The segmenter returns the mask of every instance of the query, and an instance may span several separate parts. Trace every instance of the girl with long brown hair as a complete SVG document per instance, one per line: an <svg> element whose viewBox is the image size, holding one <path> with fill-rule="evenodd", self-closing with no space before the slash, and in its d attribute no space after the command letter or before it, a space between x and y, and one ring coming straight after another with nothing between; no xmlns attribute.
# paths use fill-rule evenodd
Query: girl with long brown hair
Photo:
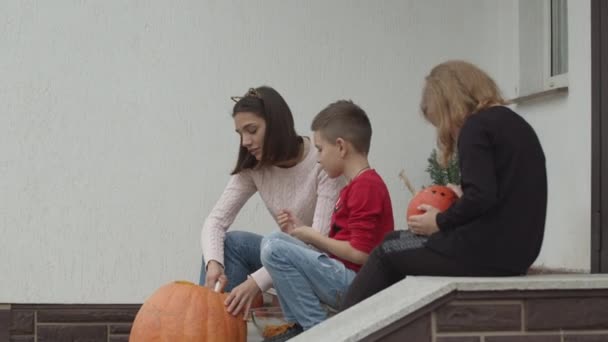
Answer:
<svg viewBox="0 0 608 342"><path fill-rule="evenodd" d="M237 161L226 188L205 221L201 233L203 257L199 284L213 288L218 284L230 293L225 303L228 311L235 315L241 312L247 312L254 298L272 286L272 279L260 261L260 246L262 235L244 231L228 231L240 210L250 197L258 193L268 210L279 226L283 225L285 212L289 212L298 222L312 227L323 235L328 235L332 209L343 183L343 179L330 179L317 162L317 153L309 138L297 134L291 110L282 96L273 88L266 86L249 89L245 95L231 98L235 101L232 116L239 141Z"/></svg>

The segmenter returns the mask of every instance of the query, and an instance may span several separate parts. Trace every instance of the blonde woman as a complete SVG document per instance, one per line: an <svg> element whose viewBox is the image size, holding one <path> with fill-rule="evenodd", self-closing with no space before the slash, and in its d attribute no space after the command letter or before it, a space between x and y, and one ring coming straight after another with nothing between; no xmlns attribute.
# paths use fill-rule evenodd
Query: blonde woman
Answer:
<svg viewBox="0 0 608 342"><path fill-rule="evenodd" d="M450 208L440 214L435 207L424 205L420 207L424 214L410 217L407 224L412 232L429 237L424 246L415 249L407 248L400 238L404 231L391 233L371 254L367 262L356 276L342 305L345 309L411 275L448 276L507 276L524 274L537 257L543 240L547 198L547 185L545 159L542 147L533 129L521 116L504 106L506 103L494 81L482 69L463 61L449 61L434 67L426 78L420 107L424 118L436 127L438 145L444 164L458 151L461 175L462 195Z"/></svg>

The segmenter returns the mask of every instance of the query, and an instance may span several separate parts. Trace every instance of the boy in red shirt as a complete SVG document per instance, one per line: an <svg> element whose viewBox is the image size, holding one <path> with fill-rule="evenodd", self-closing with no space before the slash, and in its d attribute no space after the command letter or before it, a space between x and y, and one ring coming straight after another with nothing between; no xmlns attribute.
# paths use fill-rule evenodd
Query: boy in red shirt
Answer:
<svg viewBox="0 0 608 342"><path fill-rule="evenodd" d="M341 192L332 214L331 229L328 238L309 227L304 226L289 210L283 210L277 217L282 232L273 233L263 239L261 247L261 261L271 275L283 311L288 322L295 324L285 333L265 341L285 341L321 322L327 318L327 311L322 307L322 303L334 308L338 307L350 284L373 248L381 243L385 234L394 230L394 226L391 201L387 187L376 171L370 168L367 156L369 151L372 130L368 117L362 109L350 101L338 101L325 108L314 119L311 128L314 132L314 140L318 153L318 161L331 179L343 176L350 182Z"/></svg>

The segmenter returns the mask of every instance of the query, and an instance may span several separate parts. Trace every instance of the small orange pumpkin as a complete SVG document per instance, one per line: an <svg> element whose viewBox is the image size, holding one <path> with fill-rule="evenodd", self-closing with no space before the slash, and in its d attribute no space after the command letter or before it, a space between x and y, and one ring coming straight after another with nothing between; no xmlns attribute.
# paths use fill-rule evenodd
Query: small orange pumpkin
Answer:
<svg viewBox="0 0 608 342"><path fill-rule="evenodd" d="M233 316L227 312L223 303L228 294L214 292L208 288L196 285L190 282L176 281L161 287L147 299L138 312L133 323L129 340L131 342L164 342L177 341L200 342L245 342L247 337L246 323L241 315Z"/></svg>
<svg viewBox="0 0 608 342"><path fill-rule="evenodd" d="M434 185L435 186L430 186L418 192L410 202L408 206L406 216L408 219L413 215L419 215L425 212L417 209L420 205L425 204L430 205L436 208L441 212L447 209L456 201L457 197L456 193L446 186Z"/></svg>

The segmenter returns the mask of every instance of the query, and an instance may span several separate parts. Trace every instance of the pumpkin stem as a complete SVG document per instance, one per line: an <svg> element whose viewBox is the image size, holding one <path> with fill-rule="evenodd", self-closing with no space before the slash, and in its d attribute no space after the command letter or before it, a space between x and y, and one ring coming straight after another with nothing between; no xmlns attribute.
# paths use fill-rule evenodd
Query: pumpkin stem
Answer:
<svg viewBox="0 0 608 342"><path fill-rule="evenodd" d="M411 192L412 196L415 196L415 192L416 193L414 188L410 181L406 175L404 170L402 169L400 173L399 172L399 176L403 181L407 189Z"/></svg>

